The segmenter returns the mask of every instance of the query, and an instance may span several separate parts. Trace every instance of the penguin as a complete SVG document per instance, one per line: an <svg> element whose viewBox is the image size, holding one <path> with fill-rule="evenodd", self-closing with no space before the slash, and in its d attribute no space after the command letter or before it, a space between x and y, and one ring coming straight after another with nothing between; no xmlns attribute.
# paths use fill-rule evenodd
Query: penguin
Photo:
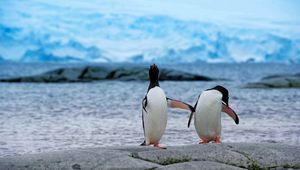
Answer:
<svg viewBox="0 0 300 170"><path fill-rule="evenodd" d="M159 142L165 131L167 123L167 115L168 107L184 109L189 111L194 112L194 108L190 105L186 103L166 97L164 90L159 86L159 68L154 64L149 67L149 77L150 81L147 93L142 101L142 122L144 134L144 142L140 145L145 146L152 145L157 148L166 149L166 148L159 146Z"/></svg>
<svg viewBox="0 0 300 170"><path fill-rule="evenodd" d="M229 93L227 89L222 86L218 85L214 87L206 90L200 94L196 103L194 107L195 111L191 113L189 118L188 125L188 129L189 127L194 113L195 115L194 124L197 133L201 140L200 143L205 144L211 142L217 143L221 143L221 112L225 112L234 120L236 124L239 124L239 117L232 108L230 108L228 103L229 99Z"/></svg>

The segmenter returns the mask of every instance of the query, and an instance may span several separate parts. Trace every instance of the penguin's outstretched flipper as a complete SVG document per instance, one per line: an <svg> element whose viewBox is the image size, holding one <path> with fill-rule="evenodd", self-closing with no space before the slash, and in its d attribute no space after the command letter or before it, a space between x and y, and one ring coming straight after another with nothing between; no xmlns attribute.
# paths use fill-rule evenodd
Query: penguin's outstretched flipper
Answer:
<svg viewBox="0 0 300 170"><path fill-rule="evenodd" d="M230 108L227 104L223 103L222 106L222 112L224 112L228 114L235 122L237 124L239 124L239 118L233 109Z"/></svg>
<svg viewBox="0 0 300 170"><path fill-rule="evenodd" d="M178 108L187 110L193 112L195 111L194 107L193 107L190 105L184 102L177 100L172 99L167 97L168 106L172 108Z"/></svg>
<svg viewBox="0 0 300 170"><path fill-rule="evenodd" d="M172 99L167 97L168 106L172 108L178 108L187 110L191 112L189 119L188 126L188 128L190 124L194 113L195 112L195 108L188 104L184 102L177 100Z"/></svg>

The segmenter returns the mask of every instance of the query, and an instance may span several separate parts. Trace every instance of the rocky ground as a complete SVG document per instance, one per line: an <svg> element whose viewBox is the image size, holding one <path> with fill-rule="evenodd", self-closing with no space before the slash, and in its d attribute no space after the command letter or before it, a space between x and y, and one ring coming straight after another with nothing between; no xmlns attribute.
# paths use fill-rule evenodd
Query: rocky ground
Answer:
<svg viewBox="0 0 300 170"><path fill-rule="evenodd" d="M292 146L279 144L267 143L263 144L259 143L254 144L246 143L226 143L222 144L191 145L185 146L171 146L166 149L157 149L153 147L134 146L130 147L100 148L91 148L66 151L60 151L48 153L35 154L0 158L0 169L71 169L75 170L84 169L155 169L159 170L168 169L172 170L181 169L189 170L198 169L300 169L300 146Z"/></svg>
<svg viewBox="0 0 300 170"><path fill-rule="evenodd" d="M300 86L300 73L296 74L290 75L274 75L265 77L260 80L261 81L246 84L244 87L249 88L299 88Z"/></svg>
<svg viewBox="0 0 300 170"><path fill-rule="evenodd" d="M68 82L85 82L101 80L122 80L126 81L131 80L148 80L148 68L142 67L117 67L93 66L84 66L86 67L70 68L64 68L58 69L41 74L29 76L12 78L0 79L0 82L37 82L44 83L51 82L49 83ZM180 80L193 81L198 80L207 81L216 80L209 77L196 74L193 74L176 70L170 69L160 68L160 80L174 80L178 81Z"/></svg>

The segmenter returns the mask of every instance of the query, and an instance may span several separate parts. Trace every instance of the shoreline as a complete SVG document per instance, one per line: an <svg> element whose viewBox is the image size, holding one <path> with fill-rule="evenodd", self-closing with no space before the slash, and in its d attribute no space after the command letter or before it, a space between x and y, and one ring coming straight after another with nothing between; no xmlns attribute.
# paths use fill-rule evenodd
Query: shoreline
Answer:
<svg viewBox="0 0 300 170"><path fill-rule="evenodd" d="M77 149L61 151L57 151L34 154L26 154L19 156L0 157L0 169L83 169L197 169L201 168L214 169L259 169L263 168L274 169L286 169L290 168L295 169L300 169L300 146L297 146L274 143L223 143L221 144L216 144L173 146L169 146L166 150L162 149L158 149L151 146L102 147L96 148Z"/></svg>

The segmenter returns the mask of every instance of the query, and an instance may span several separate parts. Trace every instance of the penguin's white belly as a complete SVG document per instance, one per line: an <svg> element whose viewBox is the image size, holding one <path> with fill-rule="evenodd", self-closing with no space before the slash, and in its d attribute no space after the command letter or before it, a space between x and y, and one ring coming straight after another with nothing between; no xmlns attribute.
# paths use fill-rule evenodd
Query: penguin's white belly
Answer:
<svg viewBox="0 0 300 170"><path fill-rule="evenodd" d="M202 93L198 101L195 114L195 126L197 133L200 138L205 138L209 140L212 140L216 138L216 137L220 137L221 133L221 117L222 101L221 99L222 97L220 93L214 90L210 90L212 91L206 91Z"/></svg>
<svg viewBox="0 0 300 170"><path fill-rule="evenodd" d="M167 103L166 96L163 90L159 87L155 87L151 89L150 89L147 95L147 103L146 110L147 112L143 111L144 124L145 132L146 144L154 144L158 143L162 136L166 128L167 122Z"/></svg>

